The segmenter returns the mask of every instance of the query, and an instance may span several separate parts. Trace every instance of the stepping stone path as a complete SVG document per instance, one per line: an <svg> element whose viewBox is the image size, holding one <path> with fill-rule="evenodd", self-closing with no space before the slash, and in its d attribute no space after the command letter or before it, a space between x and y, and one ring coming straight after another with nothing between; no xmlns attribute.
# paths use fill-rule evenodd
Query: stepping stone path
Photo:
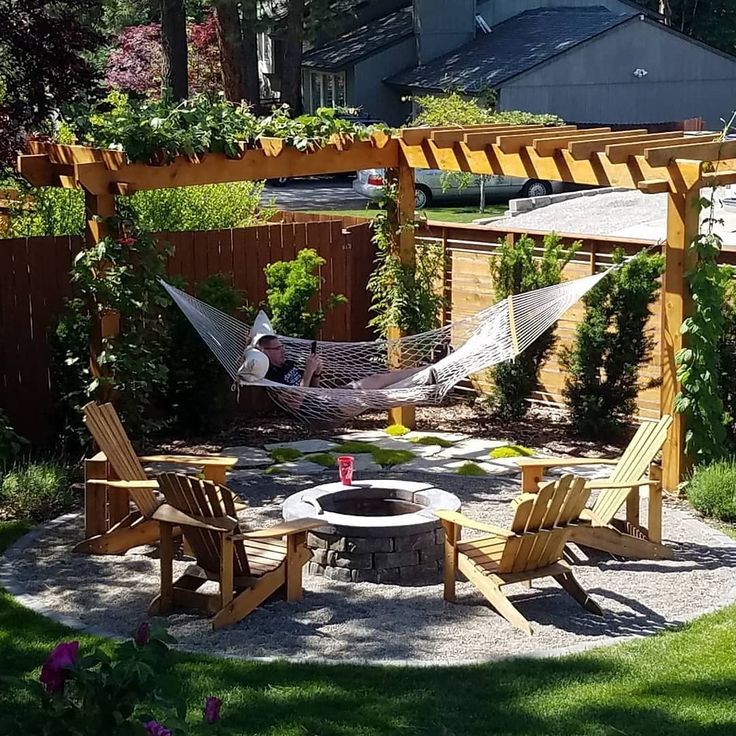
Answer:
<svg viewBox="0 0 736 736"><path fill-rule="evenodd" d="M244 446L222 448L222 453L238 457L238 463L233 472L235 478L248 478L264 472L281 476L295 476L337 475L337 470L311 461L309 455L328 453L338 457L340 444L347 442L362 442L377 450L411 452L414 458L389 468L384 468L376 462L371 452L350 453L354 457L356 477L375 477L383 472L415 474L416 473L460 475L459 470L469 463L476 465L489 476L513 475L519 472L516 458L491 458L489 453L496 448L508 446L511 442L473 438L459 433L428 432L412 431L402 436L391 436L382 430L350 431L336 435L333 440L316 439L268 444L263 448ZM273 460L271 451L284 448L293 449L304 456L278 463ZM452 443L450 447L415 442L423 438L436 438L441 444ZM585 469L593 477L601 474L600 466Z"/></svg>

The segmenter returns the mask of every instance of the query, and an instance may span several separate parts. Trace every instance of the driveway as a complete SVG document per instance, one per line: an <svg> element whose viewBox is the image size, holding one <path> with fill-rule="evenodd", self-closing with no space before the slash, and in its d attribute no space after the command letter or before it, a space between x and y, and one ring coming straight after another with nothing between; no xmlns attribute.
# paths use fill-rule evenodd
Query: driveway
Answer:
<svg viewBox="0 0 736 736"><path fill-rule="evenodd" d="M285 186L279 187L267 185L263 193L262 201L267 204L273 200L277 208L281 210L300 210L304 211L327 210L364 209L369 200L353 192L351 179L293 179Z"/></svg>

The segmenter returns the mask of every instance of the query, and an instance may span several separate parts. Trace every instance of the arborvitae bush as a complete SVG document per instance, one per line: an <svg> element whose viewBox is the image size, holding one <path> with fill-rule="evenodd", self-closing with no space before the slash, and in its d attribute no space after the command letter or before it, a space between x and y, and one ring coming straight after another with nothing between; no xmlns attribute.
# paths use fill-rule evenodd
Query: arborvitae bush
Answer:
<svg viewBox="0 0 736 736"><path fill-rule="evenodd" d="M564 250L561 238L552 232L544 238L541 257L535 258L535 241L526 235L513 244L502 243L490 265L497 300L505 299L511 294L517 294L561 283L561 272L580 246L577 242L568 250ZM529 407L527 400L539 385L539 370L550 354L555 344L554 326L545 332L529 347L513 360L501 363L491 370L495 390L490 400L491 408L496 415L507 420L517 420L525 415Z"/></svg>
<svg viewBox="0 0 736 736"><path fill-rule="evenodd" d="M575 346L561 350L560 359L567 372L563 394L571 415L571 423L576 432L591 438L604 438L620 430L636 412L636 399L640 387L638 378L639 368L649 357L654 344L653 337L644 330L650 315L650 306L656 299L659 277L663 268L663 259L661 255L641 254L610 274L583 298L586 309L583 321L577 326ZM614 262L623 262L623 252L615 251Z"/></svg>

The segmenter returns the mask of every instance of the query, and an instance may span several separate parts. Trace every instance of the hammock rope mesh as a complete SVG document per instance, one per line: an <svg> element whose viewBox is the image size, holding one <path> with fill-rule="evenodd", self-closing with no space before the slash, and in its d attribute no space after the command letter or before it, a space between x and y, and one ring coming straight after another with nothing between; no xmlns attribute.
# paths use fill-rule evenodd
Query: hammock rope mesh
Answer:
<svg viewBox="0 0 736 736"><path fill-rule="evenodd" d="M470 316L435 330L394 340L380 340L369 342L317 342L317 352L323 360L320 387L293 387L265 380L245 382L238 374L245 349L250 346L250 327L241 321L162 281L162 285L220 362L237 386L265 386L275 402L302 421L311 424L338 425L368 410L382 410L404 405L439 405L448 392L461 380L518 355L550 328L576 302L609 273L610 269L601 273L513 296ZM379 389L346 388L346 384L377 374L386 373L397 368L422 368L408 378ZM302 370L311 350L312 340L278 336L285 346L287 358ZM430 368L434 369L436 383L430 383Z"/></svg>

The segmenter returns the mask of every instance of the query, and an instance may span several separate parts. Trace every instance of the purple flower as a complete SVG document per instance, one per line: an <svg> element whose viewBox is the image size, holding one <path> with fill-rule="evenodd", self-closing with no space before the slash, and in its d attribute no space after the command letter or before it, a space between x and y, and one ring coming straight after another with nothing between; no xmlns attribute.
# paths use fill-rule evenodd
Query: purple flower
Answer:
<svg viewBox="0 0 736 736"><path fill-rule="evenodd" d="M147 645L150 639L150 626L148 622L142 622L138 627L136 631L134 639L137 645L141 647Z"/></svg>
<svg viewBox="0 0 736 736"><path fill-rule="evenodd" d="M63 689L64 682L68 676L66 670L74 664L78 655L79 645L79 641L67 642L63 642L58 644L52 651L43 666L40 675L40 681L46 688L48 692L53 694L58 693Z"/></svg>
<svg viewBox="0 0 736 736"><path fill-rule="evenodd" d="M219 720L221 704L222 702L220 698L212 696L208 696L205 701L204 712L204 719L208 724L213 724Z"/></svg>
<svg viewBox="0 0 736 736"><path fill-rule="evenodd" d="M161 724L154 720L152 720L144 724L147 733L151 736L171 736L171 731Z"/></svg>

